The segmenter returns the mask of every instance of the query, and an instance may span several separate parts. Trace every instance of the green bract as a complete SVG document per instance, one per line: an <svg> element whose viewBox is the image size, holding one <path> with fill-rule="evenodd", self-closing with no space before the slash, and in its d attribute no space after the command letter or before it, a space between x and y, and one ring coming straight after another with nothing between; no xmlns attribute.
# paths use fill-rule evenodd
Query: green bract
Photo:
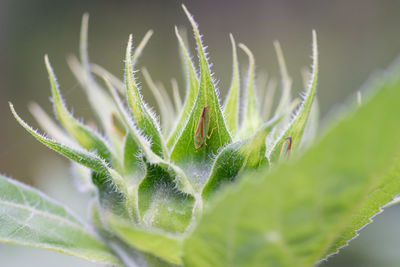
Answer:
<svg viewBox="0 0 400 267"><path fill-rule="evenodd" d="M37 104L31 105L31 111L49 137L40 134L23 121L10 104L13 115L26 130L45 145L72 160L81 189L91 192L94 199L90 208L93 229L88 228L66 209L32 189L0 176L0 241L49 248L99 263L112 264L163 266L173 265L204 266L309 266L333 253L355 235L355 231L361 227L400 191L398 164L395 159L400 147L398 123L390 116L381 120L377 113L394 114L400 110L393 99L400 99L399 80L392 78L374 87L382 87L377 97L331 130L328 135L299 157L313 135L317 120L315 101L318 72L318 53L316 32L312 34L312 69L302 101L291 99L291 82L279 43L275 43L282 79L282 95L274 114L270 117L274 87L272 79L268 86L257 88L255 57L245 44L237 44L248 57L248 71L244 78L240 77L236 43L232 35L233 70L231 86L225 102L221 105L199 29L191 14L183 7L192 27L197 48L198 66L194 63L179 30L175 28L186 76L186 98L182 101L176 81L172 79L173 97L168 94L162 85L154 82L148 70L135 65L152 32L148 32L136 49L132 49L133 37L129 37L125 58L125 74L123 82L101 67L90 63L87 52L88 15L83 16L80 61L72 57L69 62L98 118L104 136L74 117L63 99L47 55L45 61L49 76L55 114L62 128L45 114ZM142 72L148 89L153 93L161 114L161 123L143 99L137 76L138 69ZM366 164L368 157L379 156L372 164ZM95 79L94 74L100 76L103 85ZM57 234L45 234L49 228Z"/></svg>

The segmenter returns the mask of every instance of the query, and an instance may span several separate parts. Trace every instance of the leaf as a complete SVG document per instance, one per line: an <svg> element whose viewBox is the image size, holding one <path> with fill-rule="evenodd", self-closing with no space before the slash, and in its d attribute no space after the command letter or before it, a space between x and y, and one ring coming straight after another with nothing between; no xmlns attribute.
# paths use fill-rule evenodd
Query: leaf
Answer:
<svg viewBox="0 0 400 267"><path fill-rule="evenodd" d="M93 193L90 195L95 195L94 193L96 190L91 178L91 170L88 168L75 162L71 162L71 171L72 177L74 180L74 184L76 188L77 188L79 192L88 192Z"/></svg>
<svg viewBox="0 0 400 267"><path fill-rule="evenodd" d="M143 163L141 157L141 151L139 146L132 137L129 133L128 133L125 138L124 143L124 166L125 174L128 175L132 176L136 180L138 180L142 178L144 174L142 170L142 167Z"/></svg>
<svg viewBox="0 0 400 267"><path fill-rule="evenodd" d="M128 240L132 234L125 236L118 236L124 227L133 228L132 233L137 237L136 233L142 230L134 226L129 222L107 211L102 211L96 203L92 202L90 207L92 225L95 225L96 230L107 243L107 244L119 257L124 266L153 266L151 267L160 266L174 266L160 258L146 252L137 250L134 246L126 244L129 242L134 242L134 240ZM110 225L113 229L113 233L110 232ZM152 248L156 246L149 245ZM127 238L126 242L122 241ZM130 226L126 225L127 222ZM106 226L108 230L105 229ZM148 248L148 246L143 247ZM142 234L146 235L147 233Z"/></svg>
<svg viewBox="0 0 400 267"><path fill-rule="evenodd" d="M118 78L114 75L112 74L104 68L96 64L91 64L91 70L92 72L100 77L105 77L110 81L113 86L115 86L119 93L125 93L126 91L124 83ZM153 30L148 30L145 35L135 50L133 54L132 58L133 65L135 65L143 50L146 46L149 40L153 34Z"/></svg>
<svg viewBox="0 0 400 267"><path fill-rule="evenodd" d="M170 127L170 129L168 129L168 134L170 133L173 127L176 123L176 114L177 114L172 100L170 96L170 94L166 89L166 88L162 82L158 81L155 86L159 89L160 93L164 99L164 105L167 105L168 107L168 111L169 109L172 114L175 114L175 117L172 117L172 121L170 122L169 123L168 127Z"/></svg>
<svg viewBox="0 0 400 267"><path fill-rule="evenodd" d="M281 75L282 93L281 99L276 110L276 114L285 113L289 107L291 100L291 92L292 80L289 75L287 69L285 61L281 47L279 42L275 40L274 45L276 52L280 70Z"/></svg>
<svg viewBox="0 0 400 267"><path fill-rule="evenodd" d="M188 266L311 266L346 245L364 225L400 192L400 126L398 122L400 91L400 64L384 82L370 88L379 91L373 98L355 112L351 112L332 128L316 143L300 157L280 165L270 172L264 169L241 178L242 182L220 194L209 210L204 213L196 228L184 244L184 263Z"/></svg>
<svg viewBox="0 0 400 267"><path fill-rule="evenodd" d="M11 111L16 119L20 125L24 128L35 138L40 142L45 145L51 149L72 160L78 163L91 169L97 173L96 175L102 179L102 183L107 183L112 187L116 186L119 192L126 193L123 195L127 195L127 191L125 182L121 176L114 170L110 168L104 160L91 152L80 149L79 150L60 143L56 141L52 140L41 135L34 130L19 117L11 103L9 103ZM115 188L112 189L115 191Z"/></svg>
<svg viewBox="0 0 400 267"><path fill-rule="evenodd" d="M112 85L117 89L119 93L124 94L125 94L126 91L124 82L117 77L113 74L101 66L93 63L91 65L91 69L93 73L100 77L100 78L105 77L109 80Z"/></svg>
<svg viewBox="0 0 400 267"><path fill-rule="evenodd" d="M45 62L49 77L50 81L51 89L53 100L54 109L58 118L60 122L69 133L79 142L81 146L90 151L95 151L101 157L107 161L111 161L112 157L111 149L107 146L106 141L101 138L100 135L96 134L86 126L81 123L74 118L67 109L61 96L56 79L54 72L51 66L47 54L45 57ZM114 161L117 159L114 155Z"/></svg>
<svg viewBox="0 0 400 267"><path fill-rule="evenodd" d="M186 82L186 96L183 108L179 115L179 118L174 130L172 132L168 139L167 144L168 148L172 147L177 140L177 138L182 131L188 119L189 114L190 114L194 104L195 103L199 88L199 82L196 70L193 63L190 55L181 36L180 35L177 27L175 27L175 32L180 46L180 50L185 63L186 77L187 81Z"/></svg>
<svg viewBox="0 0 400 267"><path fill-rule="evenodd" d="M236 135L238 129L239 117L239 107L240 79L239 68L237 56L236 45L235 41L232 34L230 34L230 38L232 45L232 54L233 62L232 79L231 84L224 106L224 115L226 122L226 124L232 135L232 137Z"/></svg>
<svg viewBox="0 0 400 267"><path fill-rule="evenodd" d="M49 249L80 258L100 264L120 264L119 260L100 239L96 236L94 232L67 209L33 188L29 187L18 182L0 175L0 242L43 248Z"/></svg>
<svg viewBox="0 0 400 267"><path fill-rule="evenodd" d="M33 102L28 105L29 110L35 119L36 121L44 131L54 139L59 140L59 141L72 147L79 147L75 140L72 139L66 131L59 126L37 103Z"/></svg>
<svg viewBox="0 0 400 267"><path fill-rule="evenodd" d="M167 153L163 143L162 137L160 131L159 126L154 116L147 107L144 103L138 87L136 83L134 74L133 65L133 61L131 52L132 48L132 35L130 35L126 51L125 68L125 79L127 94L128 101L132 114L137 126L143 133L147 137L151 139L151 148L158 156L167 157Z"/></svg>
<svg viewBox="0 0 400 267"><path fill-rule="evenodd" d="M122 140L118 132L115 131L113 123L113 114L116 114L116 108L105 92L96 82L91 72L91 67L88 52L88 27L89 17L88 13L85 13L82 18L80 37L80 62L74 57L70 57L68 61L71 69L78 80L87 96L89 102L110 141L117 155L121 154L118 150L121 146Z"/></svg>
<svg viewBox="0 0 400 267"><path fill-rule="evenodd" d="M269 155L271 163L277 162L280 156L281 148L287 137L292 137L292 146L291 150L295 152L301 143L301 140L306 126L315 96L317 84L318 72L318 52L316 32L313 30L313 55L312 74L310 80L308 89L304 98L303 102L291 121L284 131L281 134L273 146Z"/></svg>
<svg viewBox="0 0 400 267"><path fill-rule="evenodd" d="M156 256L173 264L182 264L181 254L182 252L181 241L179 237L168 234L164 232L146 229L135 226L124 220L112 214L106 214L105 219L108 225L119 238L134 248L146 253Z"/></svg>
<svg viewBox="0 0 400 267"><path fill-rule="evenodd" d="M224 184L232 182L241 171L246 170L252 170L268 164L266 156L266 137L281 119L276 118L265 123L258 131L248 138L228 145L219 153L215 159L210 176L202 191L202 195L203 199L209 199L212 194L213 194Z"/></svg>
<svg viewBox="0 0 400 267"><path fill-rule="evenodd" d="M268 120L268 119L270 116L272 108L274 97L277 85L276 80L270 78L268 81L267 85L265 90L266 90L264 99L262 112L262 116L264 120Z"/></svg>
<svg viewBox="0 0 400 267"><path fill-rule="evenodd" d="M132 56L132 64L135 65L141 55L143 50L146 46L148 42L153 34L153 30L148 30L143 38L137 47L134 51L133 55Z"/></svg>
<svg viewBox="0 0 400 267"><path fill-rule="evenodd" d="M159 108L161 116L161 123L163 132L168 133L173 125L174 121L174 111L171 100L168 95L165 91L165 88L156 86L149 73L146 68L142 68L141 71L147 84L155 99Z"/></svg>
<svg viewBox="0 0 400 267"><path fill-rule="evenodd" d="M172 78L174 79L171 79L171 84L173 92L174 103L176 112L176 114L179 114L182 108L182 100L179 91L178 85L176 79Z"/></svg>
<svg viewBox="0 0 400 267"><path fill-rule="evenodd" d="M174 177L173 175L160 166L156 165L146 164L146 174L138 189L138 207L142 220L143 225L147 228L159 228L169 232L180 233L184 232L191 220L194 210L195 201L192 195L186 194L176 188Z"/></svg>
<svg viewBox="0 0 400 267"><path fill-rule="evenodd" d="M29 108L30 111L42 129L54 139L58 140L63 143L71 147L79 147L75 140L72 139L63 129L59 127L53 119L49 117L46 113L38 104L34 103L30 103ZM93 192L95 189L91 180L91 171L86 167L75 162L71 161L71 169L76 186L80 192Z"/></svg>
<svg viewBox="0 0 400 267"><path fill-rule="evenodd" d="M184 172L177 166L170 162L163 159L157 155L151 150L149 141L139 133L139 131L133 123L122 102L116 91L107 79L108 78L103 77L106 84L109 89L111 94L117 105L119 113L127 130L135 143L137 144L144 156L149 163L157 165L163 168L175 178L174 182L179 190L188 194L194 195L195 191L194 191L193 186L189 181Z"/></svg>
<svg viewBox="0 0 400 267"><path fill-rule="evenodd" d="M115 216L109 214L105 216L108 224L119 237L128 244L139 250L152 254L174 264L182 264L181 254L182 252L181 241L179 237L168 234L164 232L140 228L129 223Z"/></svg>
<svg viewBox="0 0 400 267"><path fill-rule="evenodd" d="M253 55L251 51L243 44L239 44L239 46L247 55L249 59L249 67L247 77L247 82L246 91L247 93L244 118L241 127L239 135L241 138L245 138L249 136L255 132L259 128L262 123L262 119L260 113L256 97L254 85L255 75L255 60Z"/></svg>
<svg viewBox="0 0 400 267"><path fill-rule="evenodd" d="M200 82L199 89L195 103L188 119L184 127L172 149L170 157L172 161L176 162L178 166L184 166L191 162L200 162L209 161L209 156L216 154L219 148L222 147L231 142L231 137L224 120L215 88L210 72L209 66L197 26L192 17L183 4L182 6L189 20L192 25L196 40L200 66ZM195 149L194 142L195 130L204 106L208 106L210 118L209 127L210 131L207 135L214 131L207 142L207 146L203 146L198 150Z"/></svg>
<svg viewBox="0 0 400 267"><path fill-rule="evenodd" d="M91 83L89 86L86 82L85 71L80 63L77 58L73 56L69 56L67 59L67 62L70 68L87 95L89 103L94 111L94 113L104 129L107 134L113 130L112 123L112 114L115 114L115 108L107 95L102 88L99 87L97 83Z"/></svg>
<svg viewBox="0 0 400 267"><path fill-rule="evenodd" d="M320 112L319 103L317 97L316 97L312 105L308 120L306 124L301 142L300 150L301 148L301 150L308 146L312 144L312 142L316 139L318 130L320 116Z"/></svg>
<svg viewBox="0 0 400 267"><path fill-rule="evenodd" d="M34 130L19 117L11 103L9 103L11 111L18 122L23 127L33 136L39 141L48 147L76 162L88 167L98 172L102 173L107 172L107 165L105 161L98 157L94 154L87 151L71 148L56 141L47 138L41 135Z"/></svg>

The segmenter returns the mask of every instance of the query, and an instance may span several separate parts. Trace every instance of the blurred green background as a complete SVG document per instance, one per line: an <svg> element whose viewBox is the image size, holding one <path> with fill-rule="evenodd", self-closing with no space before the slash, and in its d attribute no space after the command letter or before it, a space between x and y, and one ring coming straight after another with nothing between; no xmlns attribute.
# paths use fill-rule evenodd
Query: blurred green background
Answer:
<svg viewBox="0 0 400 267"><path fill-rule="evenodd" d="M123 57L128 35L133 32L134 40L139 41L148 29L153 29L155 33L139 62L139 66L146 66L155 78L169 87L171 77L177 77L182 94L184 88L173 25L189 25L180 7L181 1L108 1L0 0L0 171L41 189L53 197L64 202L85 218L88 197L77 193L70 178L68 161L38 143L21 128L11 116L7 102L12 101L20 115L30 123L36 125L27 108L29 101L36 101L48 112L52 111L49 96L50 92L43 57L47 52L58 77L63 95L78 117L93 119L85 96L70 72L65 60L68 55L77 54L81 17L84 12L90 12L89 51L92 61L103 66L119 77L123 75ZM294 80L294 90L297 94L303 89L300 72L301 67L310 65L311 45L311 30L316 29L318 34L320 58L320 76L318 94L323 119L349 99L372 73L387 66L400 52L399 15L400 1L365 0L361 1L277 1L203 0L185 2L199 24L204 37L222 96L226 93L230 83L231 67L231 50L228 33L233 33L237 42L244 42L256 55L257 68L266 72L271 76L279 77L277 62L272 44L275 39L280 41L284 51L289 71ZM320 266L399 266L400 210L400 206L388 208L384 214L375 218L376 222L363 230L361 237L355 240L337 256L331 258ZM1 266L96 266L68 256L37 249L0 245ZM147 102L154 104L150 94L145 85L142 91ZM248 63L242 52L239 56L242 69Z"/></svg>

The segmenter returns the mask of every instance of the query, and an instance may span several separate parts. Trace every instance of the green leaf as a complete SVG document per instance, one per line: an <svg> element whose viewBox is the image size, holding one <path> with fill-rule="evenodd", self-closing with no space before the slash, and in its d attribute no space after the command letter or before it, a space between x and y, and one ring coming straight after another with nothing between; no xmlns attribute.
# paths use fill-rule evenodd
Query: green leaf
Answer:
<svg viewBox="0 0 400 267"><path fill-rule="evenodd" d="M174 79L171 79L171 84L173 92L173 96L176 113L177 114L179 114L182 108L182 100L179 91L178 85L176 79L172 78Z"/></svg>
<svg viewBox="0 0 400 267"><path fill-rule="evenodd" d="M18 182L0 175L0 242L43 248L49 249L80 258L100 264L120 264L119 260L95 234L90 228L83 223L67 209L33 188L29 187Z"/></svg>
<svg viewBox="0 0 400 267"><path fill-rule="evenodd" d="M186 194L179 190L176 185L175 177L172 175L159 165L146 164L146 174L138 189L138 205L143 225L147 227L153 227L162 229L170 232L181 233L185 231L191 220L193 215L195 201L192 195Z"/></svg>
<svg viewBox="0 0 400 267"><path fill-rule="evenodd" d="M125 68L125 79L127 94L128 101L132 114L137 126L143 133L147 137L151 139L151 148L158 156L167 157L167 153L163 143L162 137L160 131L159 126L154 116L150 111L142 100L142 96L136 83L134 73L133 67L132 50L132 35L130 35L126 51Z"/></svg>
<svg viewBox="0 0 400 267"><path fill-rule="evenodd" d="M86 12L83 16L82 20L80 36L80 62L74 57L70 57L68 61L71 69L78 80L87 96L89 102L97 117L109 139L109 140L118 156L122 152L117 150L121 147L122 139L117 131L116 133L113 123L113 114L116 115L116 108L103 89L96 82L91 72L91 66L88 54L88 26L89 16Z"/></svg>
<svg viewBox="0 0 400 267"><path fill-rule="evenodd" d="M275 93L277 86L276 80L271 78L270 78L267 83L267 85L265 89L266 90L262 107L262 116L264 120L268 120L271 114L272 107Z"/></svg>
<svg viewBox="0 0 400 267"><path fill-rule="evenodd" d="M93 193L90 195L94 196L95 194L96 189L92 181L91 170L88 168L75 162L71 162L71 171L72 177L74 180L74 184L76 188L77 188L79 192L88 192Z"/></svg>
<svg viewBox="0 0 400 267"><path fill-rule="evenodd" d="M265 123L258 131L248 138L228 145L218 154L214 162L210 176L202 191L202 197L205 199L209 199L211 195L215 193L222 185L232 182L238 175L241 171L248 170L254 170L264 165L268 165L268 161L265 154L266 152L266 138L276 124L280 122L280 119L277 118Z"/></svg>
<svg viewBox="0 0 400 267"><path fill-rule="evenodd" d="M286 113L289 108L291 100L291 92L292 80L289 75L287 69L285 61L281 47L279 42L275 40L274 45L276 52L280 70L281 75L282 95L280 101L276 110L276 114Z"/></svg>
<svg viewBox="0 0 400 267"><path fill-rule="evenodd" d="M247 94L244 118L241 127L239 135L241 138L245 138L251 135L259 128L262 123L262 120L257 102L254 85L255 75L255 60L253 55L251 51L243 44L239 44L239 46L247 55L249 59L249 65L247 77L247 83L246 90Z"/></svg>
<svg viewBox="0 0 400 267"><path fill-rule="evenodd" d="M103 77L105 82L109 89L111 94L117 105L120 116L123 120L123 122L133 140L139 147L143 155L150 164L158 165L169 173L175 178L174 182L179 190L188 194L194 195L195 191L194 191L193 186L189 181L184 172L177 166L170 162L163 159L157 155L151 150L149 141L143 136L139 132L139 131L133 123L122 102L116 91L107 79L108 78Z"/></svg>
<svg viewBox="0 0 400 267"><path fill-rule="evenodd" d="M239 118L239 109L240 79L239 68L237 56L236 45L235 41L232 34L230 34L230 38L232 45L232 54L233 62L232 79L231 84L226 100L224 104L224 115L226 122L228 128L233 136L235 136L237 132L238 128Z"/></svg>
<svg viewBox="0 0 400 267"><path fill-rule="evenodd" d="M96 151L97 154L105 160L109 161L113 158L116 160L115 156L112 157L111 149L107 146L106 141L92 130L75 119L72 115L67 109L61 96L56 79L56 77L51 66L47 54L45 57L45 62L49 77L50 81L51 89L53 100L54 109L58 118L60 122L69 133L79 142L81 146L90 151Z"/></svg>
<svg viewBox="0 0 400 267"><path fill-rule="evenodd" d="M113 86L115 86L119 93L124 94L125 94L126 91L125 86L123 81L122 81L114 75L104 68L102 66L92 63L90 66L93 73L100 77L105 77L110 81ZM133 56L132 55L133 61L134 66L135 64L142 53L143 50L147 44L153 33L153 30L148 30L145 35L135 50Z"/></svg>
<svg viewBox="0 0 400 267"><path fill-rule="evenodd" d="M170 113L176 115L176 116L172 117L172 120L167 127L169 127L168 132L165 134L170 134L171 130L172 130L176 123L176 119L177 113L174 107L173 99L172 101L170 94L166 89L166 88L162 82L158 81L156 83L156 88L158 88L160 93L164 99L164 105L167 105ZM167 137L166 135L164 139Z"/></svg>
<svg viewBox="0 0 400 267"><path fill-rule="evenodd" d="M280 165L272 171L263 170L241 178L242 182L220 194L209 210L204 213L192 235L184 243L184 264L190 266L311 266L346 245L364 225L400 192L400 126L398 122L400 91L400 64L384 83L371 88L379 92L369 101L355 112L351 112L327 132L323 137L301 156Z"/></svg>
<svg viewBox="0 0 400 267"><path fill-rule="evenodd" d="M131 176L136 180L138 180L142 178L144 174L143 170L142 172L142 167L143 163L140 154L141 156L141 151L139 146L132 137L131 134L128 133L125 138L124 143L124 166L125 174Z"/></svg>
<svg viewBox="0 0 400 267"><path fill-rule="evenodd" d="M139 44L134 51L133 55L132 56L132 64L135 65L141 55L143 50L146 46L148 42L153 34L153 30L148 30Z"/></svg>
<svg viewBox="0 0 400 267"><path fill-rule="evenodd" d="M45 137L41 135L34 130L19 117L11 103L9 103L11 111L18 122L23 127L33 136L39 141L48 147L65 156L68 158L92 169L95 171L103 173L107 172L108 167L105 161L93 153L87 151L75 149L76 148L71 148L58 142Z"/></svg>
<svg viewBox="0 0 400 267"><path fill-rule="evenodd" d="M284 131L280 135L275 143L274 143L269 156L271 163L276 163L280 157L281 152L281 148L284 143L286 138L291 137L292 141L291 150L295 152L298 147L300 146L302 138L309 116L315 96L317 84L318 72L318 52L316 32L313 30L313 53L312 74L310 80L308 89L304 98L303 102L291 121Z"/></svg>
<svg viewBox="0 0 400 267"><path fill-rule="evenodd" d="M29 103L29 109L32 114L42 129L54 139L58 140L63 143L71 147L79 147L75 140L74 140L61 128L57 124L53 119L49 117L46 113L38 104L34 103ZM95 189L91 180L91 171L86 167L75 162L71 161L71 168L75 184L79 191L84 192L93 192Z"/></svg>
<svg viewBox="0 0 400 267"><path fill-rule="evenodd" d="M319 125L320 112L319 103L317 98L316 97L312 105L308 120L306 124L301 142L301 145L299 149L303 149L308 146L312 144L315 139L316 139Z"/></svg>
<svg viewBox="0 0 400 267"><path fill-rule="evenodd" d="M91 69L93 73L97 75L98 77L103 78L101 77L106 77L110 82L118 91L119 93L124 94L125 94L126 91L124 82L117 77L113 74L101 66L93 63L91 65Z"/></svg>
<svg viewBox="0 0 400 267"><path fill-rule="evenodd" d="M140 228L131 224L128 222L110 214L105 216L108 224L113 231L120 238L128 244L139 250L152 254L173 264L182 264L182 260L181 256L182 252L181 239L178 237L170 235L164 232Z"/></svg>
<svg viewBox="0 0 400 267"><path fill-rule="evenodd" d="M77 147L79 146L73 138L62 128L37 104L37 103L33 102L28 105L29 110L41 128L52 138L59 141L72 147Z"/></svg>
<svg viewBox="0 0 400 267"><path fill-rule="evenodd" d="M178 121L174 129L169 137L166 145L170 148L175 144L179 135L183 130L196 100L199 88L199 81L196 70L192 61L188 50L185 45L184 41L180 35L177 27L175 27L175 31L180 47L180 49L185 65L187 83L186 96L183 108L180 113Z"/></svg>
<svg viewBox="0 0 400 267"><path fill-rule="evenodd" d="M104 160L93 153L80 149L73 148L50 139L45 137L38 133L34 130L19 117L11 103L10 103L10 108L14 116L21 126L27 130L30 134L43 144L64 156L78 163L91 169L97 173L94 174L97 179L95 179L95 184L101 188L98 183L105 184L109 184L106 186L116 192L115 187L117 188L117 191L123 193L126 197L127 191L126 184L122 177L114 170L110 168Z"/></svg>
<svg viewBox="0 0 400 267"><path fill-rule="evenodd" d="M165 89L161 86L156 86L154 82L146 68L142 68L141 71L143 75L148 87L152 93L155 99L160 111L161 117L161 124L164 135L170 131L174 124L175 116L175 111L172 104L171 100L169 96L165 91Z"/></svg>
<svg viewBox="0 0 400 267"><path fill-rule="evenodd" d="M231 137L224 120L215 88L210 72L209 66L197 26L195 22L185 6L182 6L189 20L192 25L196 41L200 65L200 82L199 89L196 100L189 117L184 127L172 149L171 156L171 160L177 163L178 166L184 166L192 162L206 162L210 160L209 157L216 154L219 148L222 147L231 142ZM205 106L208 106L210 119L209 124L209 133L204 133L207 135L212 134L206 144L196 151L194 144L195 131L202 111Z"/></svg>
<svg viewBox="0 0 400 267"><path fill-rule="evenodd" d="M100 122L107 135L109 134L114 134L113 129L112 114L115 114L116 109L112 102L102 88L98 84L93 82L88 85L85 77L86 73L83 67L75 56L70 56L67 58L67 62L74 75L83 89L87 96L89 103L94 111L95 116Z"/></svg>

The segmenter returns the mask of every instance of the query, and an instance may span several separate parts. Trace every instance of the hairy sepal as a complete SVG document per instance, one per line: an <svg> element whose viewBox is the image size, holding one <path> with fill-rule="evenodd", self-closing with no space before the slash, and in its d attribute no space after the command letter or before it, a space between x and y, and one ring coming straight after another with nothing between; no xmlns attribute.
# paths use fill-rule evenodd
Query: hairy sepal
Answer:
<svg viewBox="0 0 400 267"><path fill-rule="evenodd" d="M73 117L72 115L67 109L60 93L54 72L51 66L47 54L45 57L45 62L49 77L51 88L54 109L59 121L63 126L77 141L81 146L90 151L96 151L97 154L104 159L109 162L113 161L118 161L116 156L112 156L111 149L107 145L105 140L88 127L83 124Z"/></svg>
<svg viewBox="0 0 400 267"><path fill-rule="evenodd" d="M135 79L133 66L132 49L132 35L130 35L126 51L125 66L125 81L127 97L131 113L134 119L137 126L142 132L145 136L151 140L151 148L153 152L162 157L167 157L167 153L165 145L163 141L159 126L157 121L155 117L147 107L143 101L140 91Z"/></svg>
<svg viewBox="0 0 400 267"><path fill-rule="evenodd" d="M235 136L238 130L239 118L239 108L240 104L239 100L240 88L240 79L239 66L237 56L236 44L232 34L230 34L230 38L232 46L232 59L233 63L232 78L230 88L224 104L224 115L226 122L226 124L232 135Z"/></svg>
<svg viewBox="0 0 400 267"><path fill-rule="evenodd" d="M316 32L313 30L313 54L312 73L307 91L303 101L300 107L296 112L294 116L287 127L282 132L275 143L274 143L270 153L269 158L272 163L276 163L280 157L281 152L281 148L286 138L291 137L292 141L292 146L291 150L294 152L299 148L306 125L311 111L313 102L315 98L317 84L318 72L318 52Z"/></svg>
<svg viewBox="0 0 400 267"><path fill-rule="evenodd" d="M202 198L207 199L224 185L233 182L238 175L243 171L248 170L254 170L258 168L269 164L268 160L266 157L266 137L279 122L280 122L281 118L275 118L270 121L263 124L258 131L248 138L231 144L222 149L216 157L212 168L210 176L202 191Z"/></svg>
<svg viewBox="0 0 400 267"><path fill-rule="evenodd" d="M170 148L172 147L183 130L187 122L188 118L187 118L191 112L197 96L199 88L199 79L194 65L192 61L191 57L179 32L177 27L175 27L175 32L178 40L181 53L183 58L186 76L186 96L182 110L179 114L179 118L177 123L174 129L169 137L166 145Z"/></svg>
<svg viewBox="0 0 400 267"><path fill-rule="evenodd" d="M217 153L220 148L230 143L232 139L226 126L220 106L217 94L203 46L199 32L196 24L192 17L185 7L183 6L189 20L192 25L196 42L200 65L200 79L199 88L196 100L185 125L171 151L171 160L184 169L192 168L191 163L198 164L193 168L200 168L207 169L207 163L209 166L211 157ZM206 144L196 149L194 143L196 129L200 120L200 116L205 106L207 105L210 119L209 122L209 133L202 133L207 137ZM192 183L202 183L201 179L204 183L204 178L192 174L190 178Z"/></svg>
<svg viewBox="0 0 400 267"><path fill-rule="evenodd" d="M247 55L249 59L249 64L247 77L246 90L246 102L244 108L244 116L242 124L240 129L239 136L241 138L246 138L251 135L261 126L262 122L260 111L258 106L256 94L255 89L255 60L253 55L249 48L243 44L239 44L239 46Z"/></svg>

